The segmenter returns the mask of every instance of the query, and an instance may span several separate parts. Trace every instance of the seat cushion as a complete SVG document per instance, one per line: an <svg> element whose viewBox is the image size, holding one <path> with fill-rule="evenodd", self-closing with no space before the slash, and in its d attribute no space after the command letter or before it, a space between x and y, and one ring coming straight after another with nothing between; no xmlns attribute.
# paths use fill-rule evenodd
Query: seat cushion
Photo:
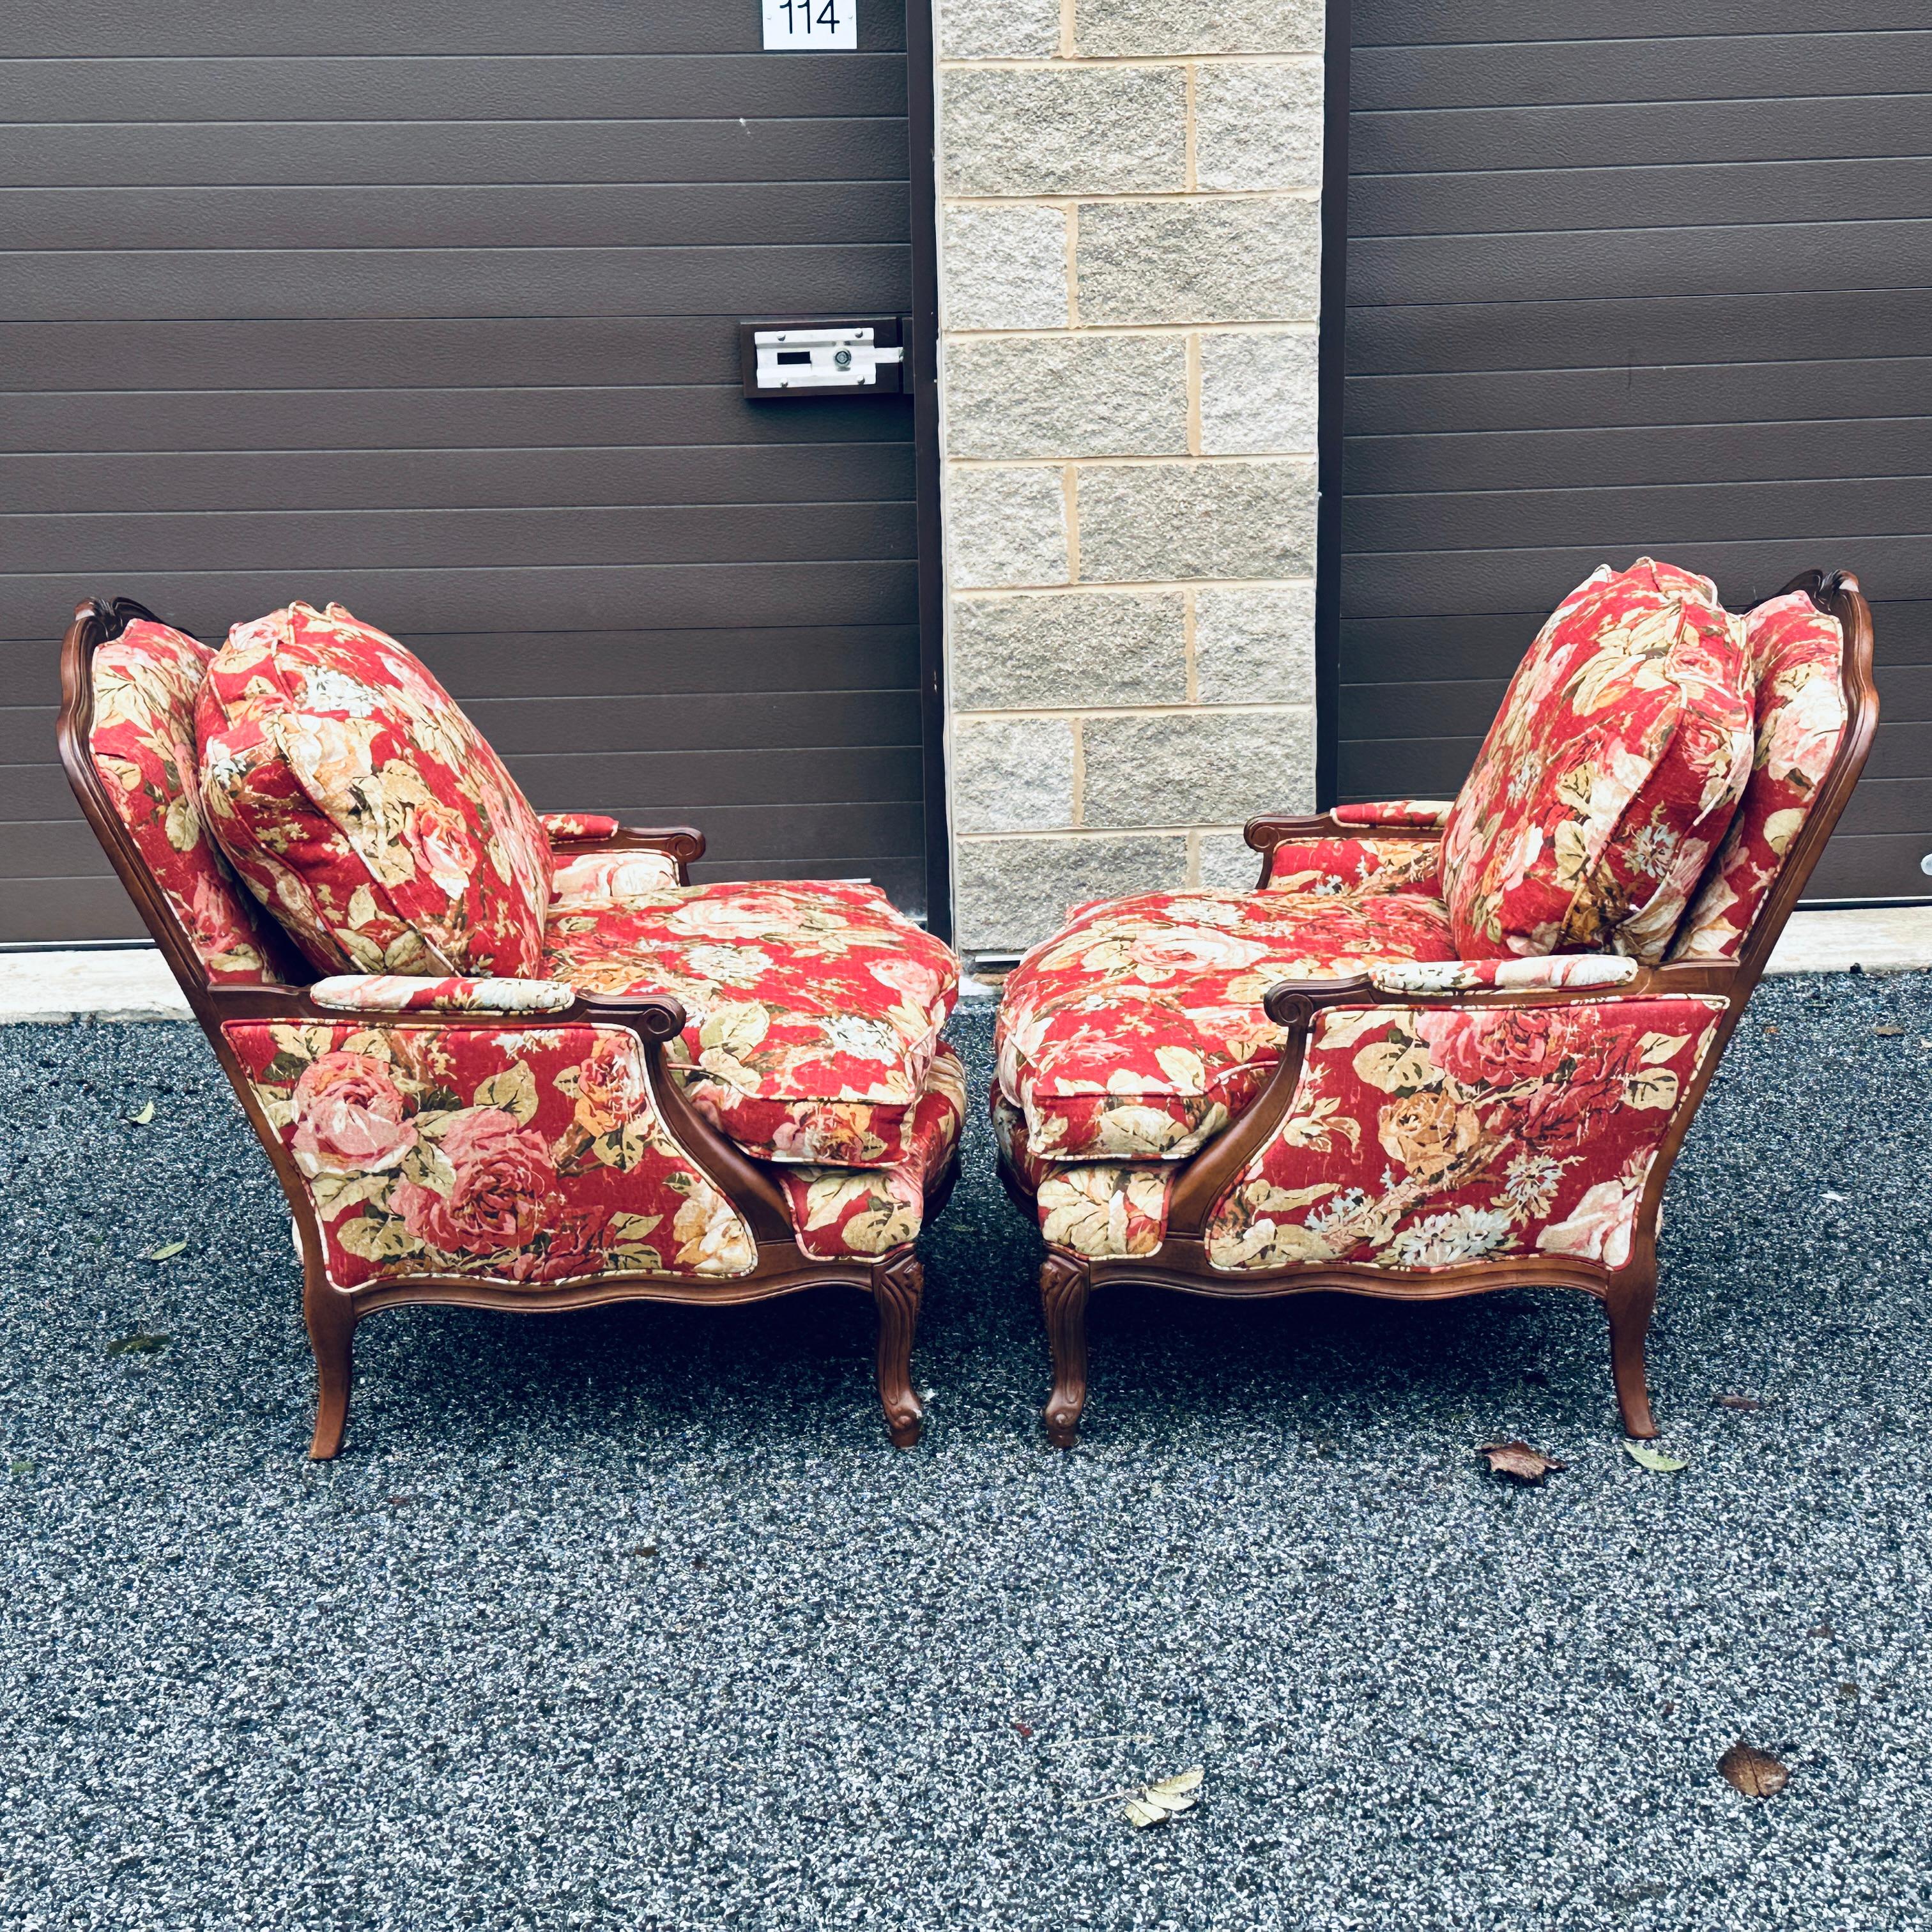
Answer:
<svg viewBox="0 0 1932 1932"><path fill-rule="evenodd" d="M1001 1090L1024 1114L1032 1154L1056 1162L1184 1158L1224 1128L1263 1086L1278 1059L1279 1031L1262 1009L1265 993L1281 980L1352 977L1376 963L1456 958L1442 902L1418 891L1359 896L1200 890L1151 894L1079 908L1064 931L1030 952L1006 981L995 1035Z"/></svg>
<svg viewBox="0 0 1932 1932"><path fill-rule="evenodd" d="M1753 677L1742 620L1723 610L1709 580L1644 558L1625 572L1601 568L1557 608L1521 664L1446 825L1442 845L1442 884L1459 953L1468 958L1612 949L1651 962L1663 958L1690 896L1727 829L1751 769Z"/></svg>
<svg viewBox="0 0 1932 1932"><path fill-rule="evenodd" d="M548 932L547 972L588 992L624 997L668 992L684 1003L689 1024L667 1056L693 1102L722 1131L752 1154L781 1162L874 1168L895 1167L913 1156L912 1117L943 1025L957 997L958 964L948 949L898 911L875 886L839 881L669 886L616 900L574 900L554 910Z"/></svg>
<svg viewBox="0 0 1932 1932"><path fill-rule="evenodd" d="M516 978L540 974L552 872L549 843L534 812L493 751L427 669L397 642L333 604L323 612L299 602L233 630L204 679L196 716L202 787L212 825L236 871L322 970Z"/></svg>
<svg viewBox="0 0 1932 1932"><path fill-rule="evenodd" d="M1710 960L1736 958L1829 769L1849 721L1843 682L1844 638L1838 618L1816 608L1806 592L1797 591L1768 600L1748 614L1745 625L1756 680L1756 752L1751 776L1725 841L1671 954L1673 959Z"/></svg>
<svg viewBox="0 0 1932 1932"><path fill-rule="evenodd" d="M915 1240L925 1223L928 1192L940 1183L958 1145L964 1114L966 1090L964 1070L952 1049L943 1041L938 1045L905 1136L906 1158L884 1168L826 1166L786 1166L779 1172L797 1240L805 1252L820 1258L873 1258Z"/></svg>
<svg viewBox="0 0 1932 1932"><path fill-rule="evenodd" d="M214 984L277 984L262 914L236 878L203 824L197 784L194 716L197 694L213 652L199 640L158 622L137 620L95 651L92 662L93 714L88 750L115 810Z"/></svg>
<svg viewBox="0 0 1932 1932"><path fill-rule="evenodd" d="M1030 1151L1023 1113L1006 1100L995 1081L991 1095L992 1121L997 1146L1005 1163L1034 1194L1034 1208L1044 1239L1093 1259L1144 1256L1156 1252L1165 1240L1172 1189L1179 1171L1168 1163L1130 1162L1065 1164L1039 1158Z"/></svg>

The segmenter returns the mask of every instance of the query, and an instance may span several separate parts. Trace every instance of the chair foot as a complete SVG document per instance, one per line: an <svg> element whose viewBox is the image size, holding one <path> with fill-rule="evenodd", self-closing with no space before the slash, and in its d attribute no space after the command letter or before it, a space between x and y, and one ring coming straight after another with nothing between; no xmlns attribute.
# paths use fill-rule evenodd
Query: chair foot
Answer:
<svg viewBox="0 0 1932 1932"><path fill-rule="evenodd" d="M1048 1440L1055 1448L1074 1448L1087 1395L1086 1308L1090 1288L1090 1272L1085 1262L1068 1251L1050 1248L1040 1274L1040 1290L1052 1365L1053 1385L1044 1413Z"/></svg>
<svg viewBox="0 0 1932 1932"><path fill-rule="evenodd" d="M1614 1282L1605 1302L1610 1332L1613 1375L1623 1425L1628 1436L1640 1439L1655 1438L1660 1432L1653 1417L1648 1392L1646 1363L1646 1340L1655 1302L1656 1283L1653 1280Z"/></svg>
<svg viewBox="0 0 1932 1932"><path fill-rule="evenodd" d="M304 1318L317 1370L318 1389L316 1419L308 1454L313 1460L332 1460L341 1449L348 1413L352 1373L352 1335L356 1321L352 1304L346 1295L325 1287L304 1294Z"/></svg>
<svg viewBox="0 0 1932 1932"><path fill-rule="evenodd" d="M877 1365L878 1387L890 1439L896 1447L908 1450L919 1443L922 1430L923 1411L910 1382L910 1356L923 1286L922 1267L909 1250L894 1256L872 1270L872 1290L878 1318Z"/></svg>

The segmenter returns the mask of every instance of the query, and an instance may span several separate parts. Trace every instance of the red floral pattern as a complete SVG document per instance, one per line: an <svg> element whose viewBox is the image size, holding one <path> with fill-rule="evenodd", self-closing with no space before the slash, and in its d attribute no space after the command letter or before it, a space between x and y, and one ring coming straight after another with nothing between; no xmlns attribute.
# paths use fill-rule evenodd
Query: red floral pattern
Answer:
<svg viewBox="0 0 1932 1932"><path fill-rule="evenodd" d="M648 850L632 850L614 853L595 851L561 858L554 868L550 916L565 908L602 905L634 897L643 897L680 884L676 860L665 852Z"/></svg>
<svg viewBox="0 0 1932 1932"><path fill-rule="evenodd" d="M214 832L244 880L322 970L525 977L539 974L551 880L550 850L541 825L500 760L428 671L396 641L332 604L322 613L299 602L234 629L207 670L196 707L202 790Z"/></svg>
<svg viewBox="0 0 1932 1932"><path fill-rule="evenodd" d="M1286 843L1274 848L1270 856L1266 890L1340 895L1412 891L1441 897L1438 842L1425 838L1331 838Z"/></svg>
<svg viewBox="0 0 1932 1932"><path fill-rule="evenodd" d="M1175 1168L1164 1163L1108 1162L1069 1166L1040 1159L1030 1150L1024 1114L1004 1098L996 1083L992 1090L991 1112L996 1141L1008 1165L1035 1190L1036 1210L1044 1238L1093 1259L1147 1256L1156 1251L1163 1240Z"/></svg>
<svg viewBox="0 0 1932 1932"><path fill-rule="evenodd" d="M402 1276L452 1274L529 1286L633 1271L724 1280L755 1266L755 1245L735 1208L668 1135L650 1096L639 1040L628 1029L577 1024L530 1029L343 1023L313 1025L232 1021L223 1028L271 1125L302 1174L323 1228L328 1277L338 1288L357 1288Z"/></svg>
<svg viewBox="0 0 1932 1932"><path fill-rule="evenodd" d="M191 942L213 984L274 984L280 976L270 966L259 914L203 826L198 795L194 719L196 698L212 652L196 640L160 623L137 620L94 652L92 664L94 712L88 749L112 806L130 834L142 860Z"/></svg>
<svg viewBox="0 0 1932 1932"><path fill-rule="evenodd" d="M831 1166L786 1166L778 1171L799 1245L806 1252L819 1258L874 1258L914 1241L924 1224L927 1192L939 1179L958 1144L966 1106L964 1070L950 1046L941 1042L936 1050L905 1137L910 1150L906 1160L892 1167L860 1168Z"/></svg>
<svg viewBox="0 0 1932 1932"><path fill-rule="evenodd" d="M1482 1259L1541 1254L1588 1258L1613 1269L1627 1262L1642 1189L1663 1136L1711 1044L1726 1003L1718 998L1683 996L1493 1007L1330 1009L1316 1014L1294 1102L1276 1131L1214 1206L1206 1236L1210 1264L1231 1270L1360 1263L1396 1270L1429 1270Z"/></svg>
<svg viewBox="0 0 1932 1932"><path fill-rule="evenodd" d="M1557 608L1522 662L1447 824L1442 846L1442 875L1458 952L1465 958L1614 949L1652 962L1662 958L1690 895L1729 824L1750 770L1752 680L1742 621L1722 610L1709 580L1645 558L1624 573L1602 568Z"/></svg>
<svg viewBox="0 0 1932 1932"><path fill-rule="evenodd" d="M665 888L607 903L583 902L554 909L549 927L548 974L586 992L614 996L670 992L684 1003L690 1023L667 1056L694 1105L723 1132L752 1153L779 1162L892 1168L915 1158L910 1118L957 992L958 962L946 947L898 912L877 887L840 882L788 882Z"/></svg>
<svg viewBox="0 0 1932 1932"><path fill-rule="evenodd" d="M1798 590L1766 602L1748 614L1747 635L1756 678L1757 725L1754 768L1735 819L1672 956L1688 960L1735 959L1833 760L1849 720L1843 684L1844 635L1838 620Z"/></svg>
<svg viewBox="0 0 1932 1932"><path fill-rule="evenodd" d="M1448 800L1402 800L1339 805L1334 808L1330 815L1340 824L1368 826L1412 826L1438 828L1445 824L1454 802Z"/></svg>
<svg viewBox="0 0 1932 1932"><path fill-rule="evenodd" d="M321 978L307 989L313 1003L332 1010L389 1012L477 1011L504 1013L564 1011L575 1003L575 989L557 982L544 980L453 978L432 980L391 975L346 975Z"/></svg>
<svg viewBox="0 0 1932 1932"><path fill-rule="evenodd" d="M1636 960L1622 955L1575 954L1438 963L1402 962L1370 968L1368 976L1378 990L1410 996L1490 988L1506 991L1544 990L1626 984L1634 980L1641 969Z"/></svg>
<svg viewBox="0 0 1932 1932"><path fill-rule="evenodd" d="M539 822L547 837L552 840L571 841L604 840L614 836L620 828L617 818L604 814L580 813L545 813L539 815Z"/></svg>
<svg viewBox="0 0 1932 1932"><path fill-rule="evenodd" d="M995 1035L1001 1090L1024 1112L1033 1153L1054 1161L1184 1158L1219 1132L1258 1092L1278 1058L1279 1030L1262 1010L1266 992L1284 980L1350 977L1381 962L1454 958L1442 904L1419 892L1339 897L1269 890L1247 893L1203 890L1147 895L1084 908L1064 932L1030 951L1006 981Z"/></svg>

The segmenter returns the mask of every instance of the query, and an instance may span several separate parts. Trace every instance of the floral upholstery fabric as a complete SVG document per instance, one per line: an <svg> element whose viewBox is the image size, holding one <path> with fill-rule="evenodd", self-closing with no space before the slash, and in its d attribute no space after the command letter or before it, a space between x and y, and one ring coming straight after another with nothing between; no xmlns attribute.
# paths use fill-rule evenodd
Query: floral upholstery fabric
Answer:
<svg viewBox="0 0 1932 1932"><path fill-rule="evenodd" d="M551 980L449 978L431 980L390 975L346 975L325 977L308 988L309 998L317 1005L338 1010L394 1012L472 1011L504 1013L564 1011L576 1002L575 988Z"/></svg>
<svg viewBox="0 0 1932 1932"><path fill-rule="evenodd" d="M1614 1269L1627 1262L1642 1186L1678 1100L1691 1084L1725 1010L1722 999L1681 996L1493 1008L1329 1009L1316 1014L1294 1102L1276 1132L1214 1207L1206 1238L1210 1264L1231 1270L1354 1262L1398 1270L1432 1270L1483 1258L1540 1255L1590 1259Z"/></svg>
<svg viewBox="0 0 1932 1932"><path fill-rule="evenodd" d="M539 815L539 822L548 838L561 841L590 841L608 839L620 830L618 820L606 814L580 813L545 813Z"/></svg>
<svg viewBox="0 0 1932 1932"><path fill-rule="evenodd" d="M751 1153L778 1162L890 1168L914 1159L913 1115L943 1026L957 997L958 963L947 948L898 911L875 886L834 882L672 886L606 902L577 902L553 909L548 933L548 974L587 992L612 996L671 993L684 1003L689 1024L667 1058L694 1103L720 1130Z"/></svg>
<svg viewBox="0 0 1932 1932"><path fill-rule="evenodd" d="M1708 580L1645 559L1622 573L1602 568L1557 608L1524 658L1448 821L1442 844L1442 877L1458 953L1466 958L1588 950L1621 950L1652 963L1660 959L1745 788L1752 758L1752 673L1742 620L1724 612Z"/></svg>
<svg viewBox="0 0 1932 1932"><path fill-rule="evenodd" d="M1448 800L1405 800L1341 805L1334 807L1331 815L1338 824L1369 826L1412 826L1438 828L1445 824L1454 802Z"/></svg>
<svg viewBox="0 0 1932 1932"><path fill-rule="evenodd" d="M351 1290L406 1275L453 1274L532 1286L625 1271L722 1280L746 1273L757 1263L754 1241L736 1208L668 1135L649 1094L640 1043L628 1029L578 1024L529 1029L346 1022L317 1025L231 1021L223 1029L268 1120L304 1181L323 1228L328 1279Z"/></svg>
<svg viewBox="0 0 1932 1932"><path fill-rule="evenodd" d="M1436 963L1409 962L1370 968L1368 977L1378 991L1405 994L1425 994L1485 989L1508 992L1615 986L1630 983L1641 970L1636 960L1622 955L1579 954Z"/></svg>
<svg viewBox="0 0 1932 1932"><path fill-rule="evenodd" d="M874 1258L915 1240L924 1225L927 1193L941 1177L958 1144L966 1107L964 1071L950 1046L941 1042L935 1052L907 1132L908 1158L892 1167L862 1168L830 1166L786 1166L778 1171L797 1240L805 1252L820 1258Z"/></svg>
<svg viewBox="0 0 1932 1932"><path fill-rule="evenodd" d="M1336 896L1413 890L1440 897L1439 844L1426 838L1328 838L1285 843L1274 848L1269 857L1266 889L1271 891L1305 892Z"/></svg>
<svg viewBox="0 0 1932 1932"><path fill-rule="evenodd" d="M1692 960L1735 959L1832 762L1849 720L1843 682L1844 639L1839 621L1798 590L1766 602L1749 614L1745 623L1757 682L1757 724L1754 766L1742 803L1671 957Z"/></svg>
<svg viewBox="0 0 1932 1932"><path fill-rule="evenodd" d="M1029 952L1006 981L995 1034L1001 1090L1024 1113L1032 1154L1048 1160L1182 1159L1220 1132L1264 1085L1278 1058L1279 1030L1262 1009L1266 992L1282 980L1349 977L1382 962L1453 959L1448 916L1440 902L1418 892L1340 897L1268 890L1249 893L1204 890L1150 894L1082 908L1064 931Z"/></svg>
<svg viewBox="0 0 1932 1932"><path fill-rule="evenodd" d="M996 1142L1007 1165L1034 1190L1036 1210L1044 1239L1094 1259L1148 1256L1156 1252L1164 1239L1170 1198L1178 1170L1166 1163L1115 1162L1066 1165L1040 1159L1030 1151L1024 1114L1006 1100L995 1082L991 1093L991 1112Z"/></svg>
<svg viewBox="0 0 1932 1932"><path fill-rule="evenodd" d="M199 796L194 719L196 699L212 652L196 640L158 622L138 620L96 650L91 664L94 712L88 750L110 800L214 984L273 984L280 978L270 965L260 913L240 886L203 823Z"/></svg>
<svg viewBox="0 0 1932 1932"><path fill-rule="evenodd" d="M680 884L677 861L666 853L648 850L612 853L592 852L560 859L554 869L551 913L565 907L601 904L649 894Z"/></svg>
<svg viewBox="0 0 1932 1932"><path fill-rule="evenodd" d="M210 665L199 698L196 719L202 791L214 832L244 881L322 970L521 977L542 973L544 916L550 900L551 856L544 830L497 757L430 673L402 646L334 604L322 612L299 602L234 629Z"/></svg>

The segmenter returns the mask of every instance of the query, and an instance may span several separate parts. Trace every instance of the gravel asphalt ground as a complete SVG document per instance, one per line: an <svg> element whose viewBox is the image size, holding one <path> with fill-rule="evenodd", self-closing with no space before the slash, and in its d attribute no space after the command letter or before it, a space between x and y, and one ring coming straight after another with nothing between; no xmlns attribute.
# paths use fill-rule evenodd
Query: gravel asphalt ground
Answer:
<svg viewBox="0 0 1932 1932"><path fill-rule="evenodd" d="M23 1932L137 1928L1891 1928L1932 1923L1932 978L1786 979L1761 990L1694 1132L1670 1193L1652 1386L1679 1475L1640 1468L1621 1446L1600 1314L1582 1298L1517 1294L1423 1310L1324 1300L1238 1308L1130 1292L1096 1303L1094 1398L1080 1450L1046 1448L1034 1240L1000 1195L976 1120L962 1186L933 1233L917 1372L933 1391L926 1443L910 1455L887 1448L869 1386L869 1309L830 1295L734 1312L641 1308L543 1320L406 1310L364 1329L348 1452L330 1466L304 1461L310 1377L279 1192L196 1030L166 1024L0 1029L0 1921ZM1108 1795L1198 1763L1201 1803L1165 1827L1136 1832ZM1473 1446L1519 1435L1570 1466L1534 1489L1489 1474ZM1781 1796L1744 1798L1715 1769L1740 1737L1790 1764ZM954 1024L984 1075L990 1016L982 1007Z"/></svg>

